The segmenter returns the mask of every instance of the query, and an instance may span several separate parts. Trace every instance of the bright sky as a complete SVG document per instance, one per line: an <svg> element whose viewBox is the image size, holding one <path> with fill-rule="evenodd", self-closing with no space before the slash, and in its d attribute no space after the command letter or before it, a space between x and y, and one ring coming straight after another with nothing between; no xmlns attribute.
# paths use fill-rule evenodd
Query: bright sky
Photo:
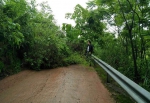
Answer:
<svg viewBox="0 0 150 103"><path fill-rule="evenodd" d="M78 4L79 4L83 7L86 8L86 3L90 0L36 0L38 4L39 3L40 3L44 1L48 1L49 4L53 12L54 17L57 23L57 24L61 26L63 22L64 23L70 23L74 25L75 24L74 21L66 19L65 18L65 14L68 13L73 13L74 9L74 7Z"/></svg>

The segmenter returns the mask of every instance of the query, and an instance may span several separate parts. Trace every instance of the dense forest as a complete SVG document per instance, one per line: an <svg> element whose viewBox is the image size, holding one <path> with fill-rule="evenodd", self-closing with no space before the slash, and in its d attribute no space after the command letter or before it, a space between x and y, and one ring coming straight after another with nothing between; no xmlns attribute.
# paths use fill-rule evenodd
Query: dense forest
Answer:
<svg viewBox="0 0 150 103"><path fill-rule="evenodd" d="M16 73L20 71L24 68L28 68L36 70L40 70L46 68L54 68L60 66L65 66L73 64L82 63L86 62L84 58L85 49L86 41L90 39L94 48L94 55L100 58L128 77L136 82L146 89L150 91L150 37L150 33L149 29L150 25L150 0L92 0L87 3L87 8L83 8L80 4L76 5L74 9L74 13L66 13L66 19L71 19L75 21L76 25L74 26L70 24L63 23L61 28L56 23L52 11L48 4L45 2L37 5L35 0L28 1L24 0L1 0L0 3L0 76L5 76L11 74ZM37 8L37 6L41 8L39 11Z"/></svg>

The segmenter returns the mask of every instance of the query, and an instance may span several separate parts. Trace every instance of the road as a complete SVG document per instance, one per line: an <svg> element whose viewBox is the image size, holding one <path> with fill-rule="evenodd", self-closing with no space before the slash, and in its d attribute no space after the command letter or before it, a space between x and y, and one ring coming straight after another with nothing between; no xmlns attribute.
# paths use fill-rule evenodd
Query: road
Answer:
<svg viewBox="0 0 150 103"><path fill-rule="evenodd" d="M105 87L101 82L96 72L91 68L79 65L72 65L74 66L62 67L54 69L50 69L39 71L25 70L17 74L7 77L4 79L0 81L0 103L115 103L113 99L111 98L111 94Z"/></svg>

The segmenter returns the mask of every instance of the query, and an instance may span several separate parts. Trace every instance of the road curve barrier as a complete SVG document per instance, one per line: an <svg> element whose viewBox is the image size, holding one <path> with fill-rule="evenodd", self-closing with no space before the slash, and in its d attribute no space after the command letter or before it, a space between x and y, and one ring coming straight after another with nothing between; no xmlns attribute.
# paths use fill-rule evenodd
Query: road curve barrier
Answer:
<svg viewBox="0 0 150 103"><path fill-rule="evenodd" d="M99 65L113 78L126 92L138 103L150 103L150 92L147 91L143 88L128 78L121 73L119 72L108 64L103 61L97 57L93 55L92 54L92 59Z"/></svg>

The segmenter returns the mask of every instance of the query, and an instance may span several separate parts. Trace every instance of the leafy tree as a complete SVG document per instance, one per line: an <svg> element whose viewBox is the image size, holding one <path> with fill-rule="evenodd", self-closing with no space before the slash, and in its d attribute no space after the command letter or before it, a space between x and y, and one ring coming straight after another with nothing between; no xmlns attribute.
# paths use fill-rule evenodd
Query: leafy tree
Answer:
<svg viewBox="0 0 150 103"><path fill-rule="evenodd" d="M66 33L71 40L69 41L76 40L74 39L79 40L78 36L82 37L84 44L87 39L91 39L93 42L95 49L95 54L97 55L103 60L107 62L133 80L138 83L142 85L143 87L148 88L147 84L149 83L150 79L148 75L150 71L149 66L149 15L149 1L145 0L144 1L138 0L122 0L124 1L118 0L92 0L87 3L87 8L84 8L80 5L76 5L75 10L74 8L74 13L67 13L66 16L67 18L75 20L76 24L74 28L70 25L66 24L62 27L70 26L68 30L64 29ZM115 29L115 33L111 33L106 30L108 30L107 28L113 26ZM75 37L74 33L74 30L77 30L78 32Z"/></svg>

